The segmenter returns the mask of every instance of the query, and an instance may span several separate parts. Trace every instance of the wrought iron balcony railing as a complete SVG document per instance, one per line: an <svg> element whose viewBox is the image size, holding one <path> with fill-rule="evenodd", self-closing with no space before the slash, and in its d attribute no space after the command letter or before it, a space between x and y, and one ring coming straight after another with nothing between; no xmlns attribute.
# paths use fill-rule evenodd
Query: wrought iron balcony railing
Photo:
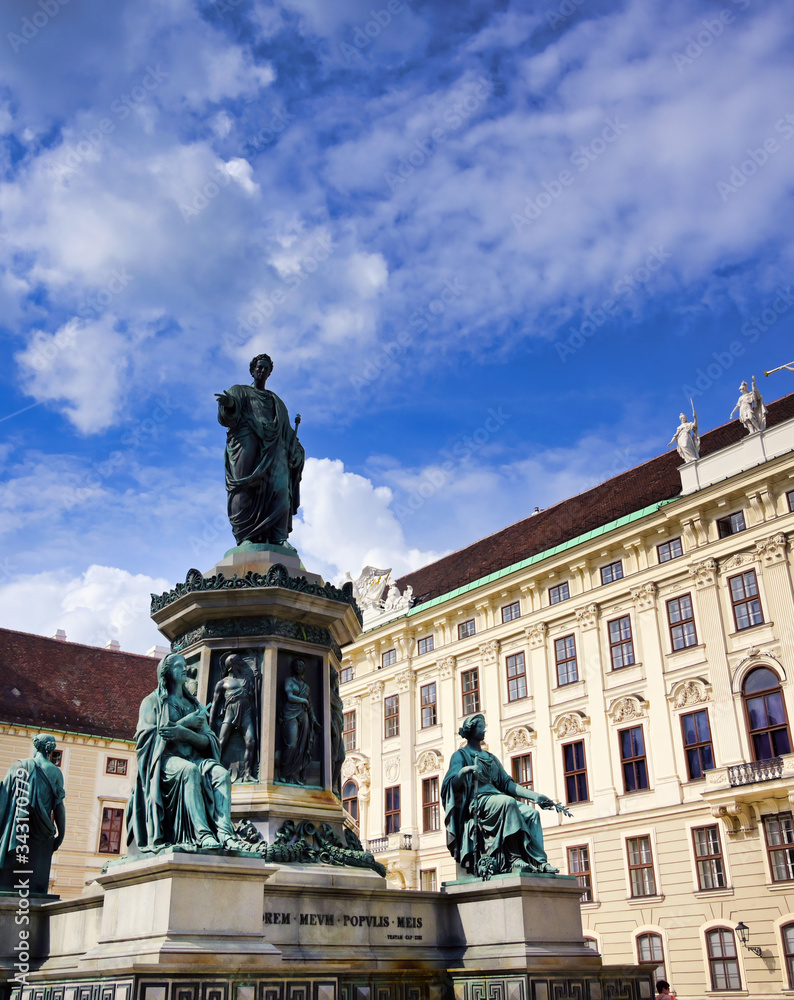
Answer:
<svg viewBox="0 0 794 1000"><path fill-rule="evenodd" d="M750 763L745 763L728 767L728 776L731 787L735 787L778 779L782 776L783 768L783 760L779 757L774 757L769 759Z"/></svg>

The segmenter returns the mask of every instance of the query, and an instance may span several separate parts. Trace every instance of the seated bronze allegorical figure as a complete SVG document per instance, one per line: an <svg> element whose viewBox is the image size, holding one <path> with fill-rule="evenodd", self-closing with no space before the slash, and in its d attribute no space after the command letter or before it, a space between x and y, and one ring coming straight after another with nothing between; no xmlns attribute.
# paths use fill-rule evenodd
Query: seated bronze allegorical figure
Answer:
<svg viewBox="0 0 794 1000"><path fill-rule="evenodd" d="M458 733L467 740L467 745L453 754L442 787L448 848L458 863L469 874L485 877L509 872L555 874L559 871L548 863L539 814L530 802L541 809L554 809L568 816L572 815L567 808L542 794L526 788L510 778L497 758L481 746L485 733L485 718L478 714L466 719Z"/></svg>

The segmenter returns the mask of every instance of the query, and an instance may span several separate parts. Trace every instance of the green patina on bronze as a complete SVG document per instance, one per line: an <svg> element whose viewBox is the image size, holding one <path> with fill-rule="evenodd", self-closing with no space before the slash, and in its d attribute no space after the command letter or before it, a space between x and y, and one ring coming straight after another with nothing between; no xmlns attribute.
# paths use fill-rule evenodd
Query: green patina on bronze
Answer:
<svg viewBox="0 0 794 1000"><path fill-rule="evenodd" d="M342 842L328 823L317 824L306 820L298 822L287 820L279 829L272 845L267 845L251 821L245 821L237 826L238 835L258 847L266 861L284 863L322 863L334 866L343 866L370 869L385 878L386 868L376 860L372 854L364 849L358 837L346 827L344 831L346 845Z"/></svg>
<svg viewBox="0 0 794 1000"><path fill-rule="evenodd" d="M176 585L174 589L159 595L151 594L150 613L153 615L187 594L208 591L279 587L300 593L304 593L351 605L361 624L362 615L353 595L352 583L345 583L340 589L329 583L322 584L310 582L305 576L292 577L284 565L277 563L269 568L266 574L261 574L250 571L242 577L235 575L228 577L221 573L206 578L198 569L192 568L187 573L185 583Z"/></svg>
<svg viewBox="0 0 794 1000"><path fill-rule="evenodd" d="M460 866L470 874L484 879L509 872L540 874L556 874L558 870L550 865L545 851L539 813L528 802L542 809L554 809L571 817L567 808L544 795L517 784L506 772L496 757L481 746L485 733L485 718L478 714L466 719L458 733L467 740L467 744L452 755L441 793L444 806L448 848Z"/></svg>
<svg viewBox="0 0 794 1000"><path fill-rule="evenodd" d="M304 450L296 436L301 415L296 416L295 427L291 426L287 407L277 395L266 388L265 384L273 369L273 362L267 354L260 354L248 366L254 385L235 385L225 392L217 394L219 423L227 429L225 465L229 520L237 542L285 544L292 529L292 519L300 507L300 485L305 459Z"/></svg>
<svg viewBox="0 0 794 1000"><path fill-rule="evenodd" d="M208 620L198 627L175 638L171 644L172 651L180 652L197 643L205 640L223 638L245 638L275 636L302 641L329 649L341 660L341 649L329 630L321 626L304 624L276 616L252 616Z"/></svg>

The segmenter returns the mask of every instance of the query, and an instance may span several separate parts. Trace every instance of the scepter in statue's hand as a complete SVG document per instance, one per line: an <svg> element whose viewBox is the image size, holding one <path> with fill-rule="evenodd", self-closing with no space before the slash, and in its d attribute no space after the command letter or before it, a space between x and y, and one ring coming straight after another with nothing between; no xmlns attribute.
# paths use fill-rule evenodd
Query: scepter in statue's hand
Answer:
<svg viewBox="0 0 794 1000"><path fill-rule="evenodd" d="M295 418L295 432L297 433L298 428L301 422L301 415L297 414Z"/></svg>

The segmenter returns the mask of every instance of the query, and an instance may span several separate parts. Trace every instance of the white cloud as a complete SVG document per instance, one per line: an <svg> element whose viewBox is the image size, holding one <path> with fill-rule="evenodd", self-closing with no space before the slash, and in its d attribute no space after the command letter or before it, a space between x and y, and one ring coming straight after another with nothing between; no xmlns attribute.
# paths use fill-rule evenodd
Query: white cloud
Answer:
<svg viewBox="0 0 794 1000"><path fill-rule="evenodd" d="M127 341L115 328L115 317L108 316L96 321L71 320L54 334L35 330L27 347L16 355L16 360L23 367L26 391L39 402L63 401L65 414L80 432L89 433L100 431L114 423L125 396L121 381L126 365Z"/></svg>
<svg viewBox="0 0 794 1000"><path fill-rule="evenodd" d="M325 579L341 580L348 571L355 578L366 564L393 568L396 577L440 557L438 552L414 549L406 543L402 528L391 507L393 495L389 487L375 487L369 479L345 470L342 461L326 459L309 459L306 464L301 490L302 508L294 524L293 543L299 551L308 570L321 573Z"/></svg>
<svg viewBox="0 0 794 1000"><path fill-rule="evenodd" d="M64 628L70 641L102 647L115 638L125 651L143 653L153 645L166 643L149 618L150 594L170 589L172 583L140 574L134 575L124 570L106 566L92 565L79 576L70 578L65 572L47 572L17 577L11 582L0 585L0 619L6 628L52 636L58 628Z"/></svg>

